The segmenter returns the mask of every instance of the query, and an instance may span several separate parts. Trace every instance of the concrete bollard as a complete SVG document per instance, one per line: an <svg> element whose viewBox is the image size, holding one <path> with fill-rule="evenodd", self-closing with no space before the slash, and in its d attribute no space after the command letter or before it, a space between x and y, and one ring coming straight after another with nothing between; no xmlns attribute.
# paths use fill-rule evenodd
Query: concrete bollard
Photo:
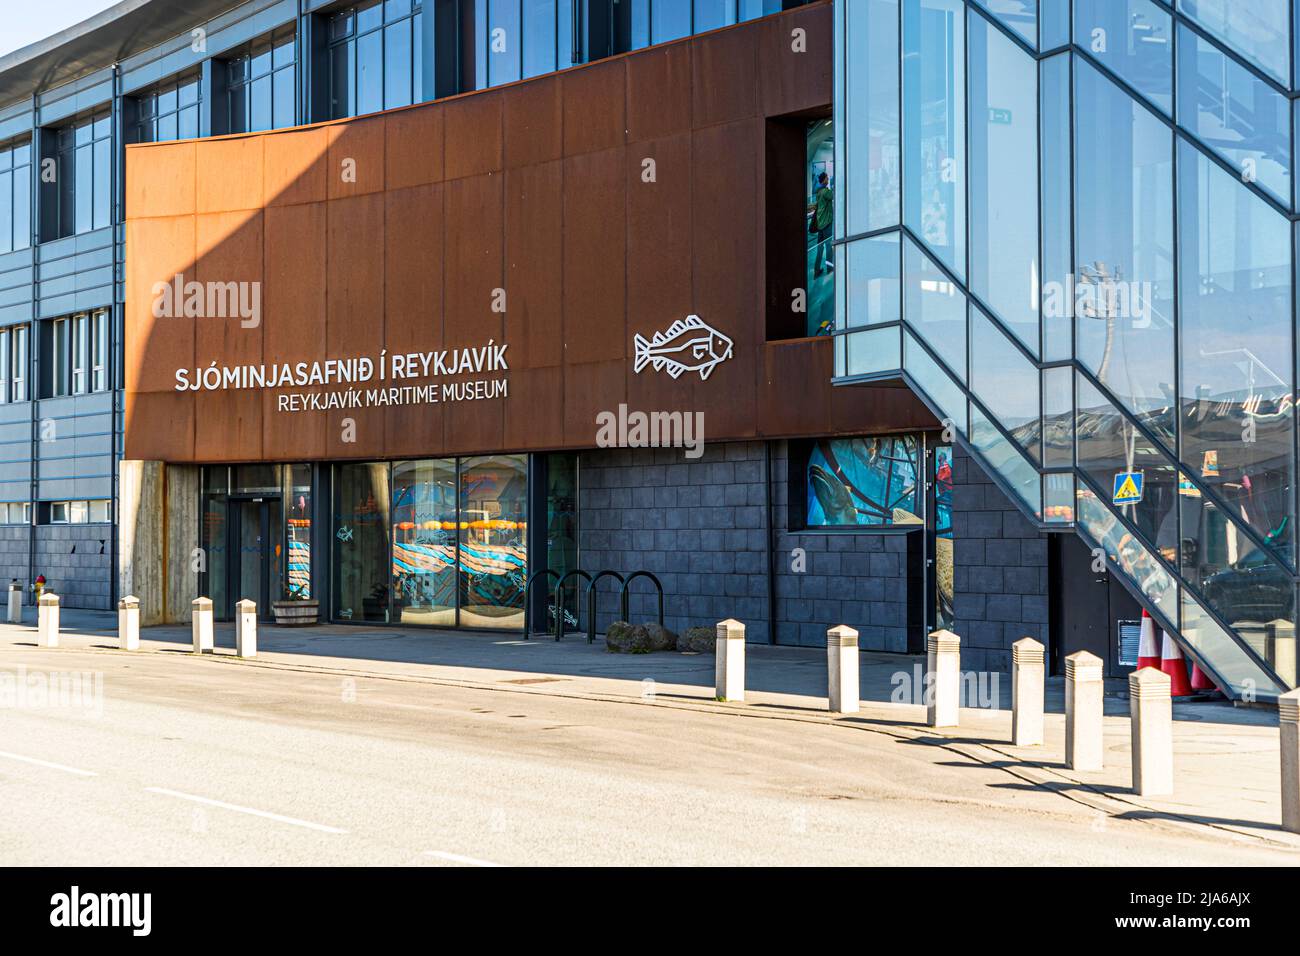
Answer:
<svg viewBox="0 0 1300 956"><path fill-rule="evenodd" d="M1071 769L1088 771L1103 769L1103 701L1104 693L1102 662L1100 658L1086 651L1080 651L1066 657L1066 763Z"/></svg>
<svg viewBox="0 0 1300 956"><path fill-rule="evenodd" d="M745 686L745 626L732 618L718 623L716 627L715 668L716 698L721 701L743 702Z"/></svg>
<svg viewBox="0 0 1300 956"><path fill-rule="evenodd" d="M1027 637L1012 644L1012 743L1016 746L1032 746L1044 744L1044 732L1045 657L1043 643Z"/></svg>
<svg viewBox="0 0 1300 956"><path fill-rule="evenodd" d="M1278 699L1280 741L1282 828L1289 832L1300 833L1300 688L1280 695Z"/></svg>
<svg viewBox="0 0 1300 956"><path fill-rule="evenodd" d="M132 651L139 649L140 607L139 599L131 594L120 599L118 607L119 648L123 650Z"/></svg>
<svg viewBox="0 0 1300 956"><path fill-rule="evenodd" d="M1171 677L1153 667L1144 667L1129 675L1131 728L1132 790L1139 795L1163 795L1173 793L1172 718Z"/></svg>
<svg viewBox="0 0 1300 956"><path fill-rule="evenodd" d="M213 629L213 607L211 599L206 597L201 597L192 601L192 626L193 652L197 654L204 653L212 653L214 648Z"/></svg>
<svg viewBox="0 0 1300 956"><path fill-rule="evenodd" d="M47 591L42 594L38 601L38 642L41 647L54 648L59 646L59 632L60 628L59 617L60 600L57 594Z"/></svg>
<svg viewBox="0 0 1300 956"><path fill-rule="evenodd" d="M932 727L958 727L961 685L960 660L960 637L948 630L941 630L930 633L927 639L927 674L929 685L925 690L927 699L927 724Z"/></svg>
<svg viewBox="0 0 1300 956"><path fill-rule="evenodd" d="M843 624L829 629L827 633L828 675L828 699L829 711L833 713L857 713L860 709L859 686L858 631Z"/></svg>
<svg viewBox="0 0 1300 956"><path fill-rule="evenodd" d="M244 599L236 603L236 644L237 656L244 658L251 658L256 656L257 650L257 624L256 603L248 599Z"/></svg>
<svg viewBox="0 0 1300 956"><path fill-rule="evenodd" d="M21 623L22 615L22 586L15 580L9 585L7 616L8 623Z"/></svg>

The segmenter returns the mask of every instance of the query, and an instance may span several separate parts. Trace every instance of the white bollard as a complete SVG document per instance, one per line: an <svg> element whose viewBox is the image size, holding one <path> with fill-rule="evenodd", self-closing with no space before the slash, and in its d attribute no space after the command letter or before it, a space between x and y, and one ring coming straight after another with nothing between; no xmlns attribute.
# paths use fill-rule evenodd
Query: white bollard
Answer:
<svg viewBox="0 0 1300 956"><path fill-rule="evenodd" d="M925 689L927 701L927 724L932 727L958 727L961 685L960 660L960 637L947 629L930 633L927 639L927 673L929 684Z"/></svg>
<svg viewBox="0 0 1300 956"><path fill-rule="evenodd" d="M860 709L859 688L858 631L843 624L829 629L827 633L828 675L828 699L829 711L833 713L857 713Z"/></svg>
<svg viewBox="0 0 1300 956"><path fill-rule="evenodd" d="M1282 828L1289 832L1300 833L1300 688L1278 696L1280 743Z"/></svg>
<svg viewBox="0 0 1300 956"><path fill-rule="evenodd" d="M1164 795L1173 793L1171 677L1153 667L1144 667L1129 675L1131 728L1132 790L1139 795Z"/></svg>
<svg viewBox="0 0 1300 956"><path fill-rule="evenodd" d="M22 586L15 580L9 585L7 616L8 623L21 623L22 615Z"/></svg>
<svg viewBox="0 0 1300 956"><path fill-rule="evenodd" d="M715 699L730 702L743 702L745 686L745 626L732 618L718 623L716 627L715 668Z"/></svg>
<svg viewBox="0 0 1300 956"><path fill-rule="evenodd" d="M1041 745L1044 741L1044 705L1045 681L1044 646L1039 641L1026 637L1012 644L1013 681L1012 686L1012 742L1014 746L1030 746Z"/></svg>
<svg viewBox="0 0 1300 956"><path fill-rule="evenodd" d="M213 629L213 607L211 599L206 597L201 597L192 601L192 628L193 652L197 654L204 653L212 653L214 648Z"/></svg>
<svg viewBox="0 0 1300 956"><path fill-rule="evenodd" d="M1101 659L1087 651L1080 651L1066 657L1066 763L1071 769L1088 771L1103 769L1103 676Z"/></svg>
<svg viewBox="0 0 1300 956"><path fill-rule="evenodd" d="M49 648L59 647L59 613L60 601L58 595L47 591L42 594L38 602L38 641L41 646Z"/></svg>
<svg viewBox="0 0 1300 956"><path fill-rule="evenodd" d="M236 644L237 656L244 658L251 658L256 656L257 650L257 612L256 603L248 599L244 599L236 603Z"/></svg>
<svg viewBox="0 0 1300 956"><path fill-rule="evenodd" d="M139 649L140 606L139 599L131 594L120 599L118 607L119 648L123 650L132 651Z"/></svg>

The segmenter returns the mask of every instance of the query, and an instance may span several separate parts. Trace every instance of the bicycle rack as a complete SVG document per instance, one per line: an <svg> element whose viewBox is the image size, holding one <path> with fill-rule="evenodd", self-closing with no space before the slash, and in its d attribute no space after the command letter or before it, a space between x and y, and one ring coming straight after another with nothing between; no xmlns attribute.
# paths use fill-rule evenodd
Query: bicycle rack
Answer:
<svg viewBox="0 0 1300 956"><path fill-rule="evenodd" d="M586 580L590 586L593 577L587 572L581 569L572 569L560 578L555 589L556 622L555 631L555 641L559 643L565 632L565 623L563 613L564 609L563 598L563 588L566 582L573 576L580 576ZM580 609L575 608L575 612Z"/></svg>
<svg viewBox="0 0 1300 956"><path fill-rule="evenodd" d="M603 577L612 577L617 579L622 586L626 583L622 574L612 570L602 570L589 580L587 592L587 604L588 622L587 635L589 644L594 643L596 610L596 597L595 586ZM621 619L626 621L628 614L628 601L625 587L621 593Z"/></svg>
<svg viewBox="0 0 1300 956"><path fill-rule="evenodd" d="M647 578L653 583L657 590L658 606L658 623L661 628L664 624L664 595L662 585L657 576L647 570L640 570L630 573L624 582L621 596L623 613L626 620L628 612L628 593L631 583L639 577Z"/></svg>
<svg viewBox="0 0 1300 956"><path fill-rule="evenodd" d="M531 603L529 599L532 586L539 577L552 576L556 578L560 577L559 573L551 568L535 572L529 576L525 586L525 597L524 602L525 616L524 639L528 640L531 636ZM562 616L563 610L561 607L558 611L557 616Z"/></svg>

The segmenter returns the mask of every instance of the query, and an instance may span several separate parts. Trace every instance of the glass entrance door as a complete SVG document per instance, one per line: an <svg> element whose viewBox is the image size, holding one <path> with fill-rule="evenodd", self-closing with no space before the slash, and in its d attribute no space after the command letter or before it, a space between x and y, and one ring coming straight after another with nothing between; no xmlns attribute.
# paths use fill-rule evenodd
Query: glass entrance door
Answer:
<svg viewBox="0 0 1300 956"><path fill-rule="evenodd" d="M235 602L249 598L257 604L259 617L266 619L272 618L271 602L282 598L284 591L284 565L282 549L281 504L279 498L256 498L252 499L232 499L230 503L230 553L233 559L229 564L230 586L228 591L230 606L225 611L233 617Z"/></svg>

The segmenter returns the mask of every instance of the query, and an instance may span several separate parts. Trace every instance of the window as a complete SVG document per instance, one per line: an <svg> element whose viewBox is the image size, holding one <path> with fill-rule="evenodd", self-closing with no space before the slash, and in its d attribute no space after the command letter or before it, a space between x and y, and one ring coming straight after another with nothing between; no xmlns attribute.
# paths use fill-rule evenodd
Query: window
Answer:
<svg viewBox="0 0 1300 956"><path fill-rule="evenodd" d="M108 346L108 314L106 309L53 320L50 327L48 377L46 393L50 398L106 390L108 386L107 366Z"/></svg>
<svg viewBox="0 0 1300 956"><path fill-rule="evenodd" d="M10 502L8 503L0 503L0 524L31 524L31 506L29 502Z"/></svg>
<svg viewBox="0 0 1300 956"><path fill-rule="evenodd" d="M110 501L106 499L97 500L79 500L49 502L49 523L54 524L108 523L110 519ZM11 513L15 506L10 504Z"/></svg>
<svg viewBox="0 0 1300 956"><path fill-rule="evenodd" d="M7 371L8 387L5 393L7 401L23 402L28 400L27 377L29 327L24 325L13 327L4 331L3 335L7 360L5 367Z"/></svg>
<svg viewBox="0 0 1300 956"><path fill-rule="evenodd" d="M286 26L251 42L242 51L216 66L225 73L225 100L224 115L218 118L218 124L224 123L223 132L234 133L261 131L296 125L296 33L293 26Z"/></svg>
<svg viewBox="0 0 1300 956"><path fill-rule="evenodd" d="M29 248L32 231L30 218L32 181L30 140L0 145L0 254Z"/></svg>
<svg viewBox="0 0 1300 956"><path fill-rule="evenodd" d="M55 180L48 184L42 232L47 241L110 226L111 220L112 148L110 112L105 110L49 132L52 141L55 164Z"/></svg>
<svg viewBox="0 0 1300 956"><path fill-rule="evenodd" d="M921 523L923 510L920 475L920 437L916 435L818 440L808 453L804 477L806 490L805 527L884 526Z"/></svg>
<svg viewBox="0 0 1300 956"><path fill-rule="evenodd" d="M70 506L70 502L52 502L50 505L50 523L69 523Z"/></svg>
<svg viewBox="0 0 1300 956"><path fill-rule="evenodd" d="M409 105L420 98L421 5L417 0L372 0L339 11L329 18L327 26L327 54L330 96L330 118L341 118Z"/></svg>
<svg viewBox="0 0 1300 956"><path fill-rule="evenodd" d="M106 499L92 500L88 502L88 521L91 523L108 523L110 520L110 501Z"/></svg>
<svg viewBox="0 0 1300 956"><path fill-rule="evenodd" d="M134 97L135 119L127 133L127 141L138 143L162 142L180 139L196 138L201 134L200 127L201 93L200 76L197 72L190 72L170 79Z"/></svg>

